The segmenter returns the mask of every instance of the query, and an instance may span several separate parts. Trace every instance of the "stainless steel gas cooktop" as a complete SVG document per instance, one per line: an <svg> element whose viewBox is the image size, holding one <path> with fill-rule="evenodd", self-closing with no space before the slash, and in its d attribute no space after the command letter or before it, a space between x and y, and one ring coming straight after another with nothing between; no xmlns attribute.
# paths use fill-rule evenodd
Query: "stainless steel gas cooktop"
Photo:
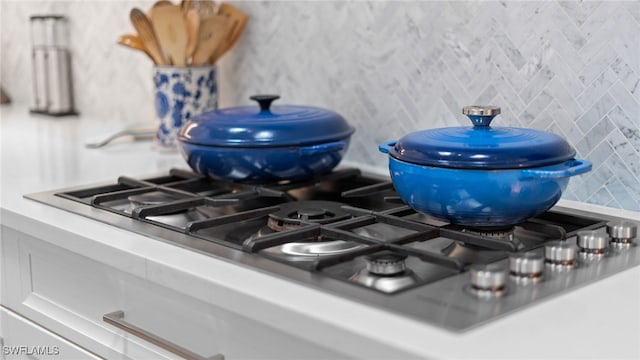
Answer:
<svg viewBox="0 0 640 360"><path fill-rule="evenodd" d="M252 185L216 181L190 172L173 169L168 174L141 179L122 177L110 183L32 194L26 197L112 225L248 267L256 268L282 278L387 310L454 331L462 331L528 306L551 296L557 296L640 264L640 251L636 243L638 222L559 207L510 228L465 228L437 220L416 212L402 203L388 180L361 173L358 169L343 169L305 181Z"/></svg>

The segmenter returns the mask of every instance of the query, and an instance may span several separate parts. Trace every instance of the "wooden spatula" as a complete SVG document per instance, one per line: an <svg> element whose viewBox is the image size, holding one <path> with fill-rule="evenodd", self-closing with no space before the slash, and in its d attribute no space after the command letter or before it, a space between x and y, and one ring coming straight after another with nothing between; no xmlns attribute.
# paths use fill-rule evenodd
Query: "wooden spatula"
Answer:
<svg viewBox="0 0 640 360"><path fill-rule="evenodd" d="M220 4L219 14L227 18L228 20L228 25L227 34L220 48L212 55L211 60L212 64L216 61L227 51L234 45L240 36L244 29L248 20L248 16L239 9L232 5L227 3Z"/></svg>
<svg viewBox="0 0 640 360"><path fill-rule="evenodd" d="M138 36L149 54L157 65L168 65L160 49L151 23L146 15L138 8L133 8L130 13L130 19L134 27L138 33Z"/></svg>
<svg viewBox="0 0 640 360"><path fill-rule="evenodd" d="M212 15L212 16L201 18L198 40L198 45L193 55L191 64L197 66L207 64L211 57L222 43L226 34L227 25L228 19L221 15Z"/></svg>
<svg viewBox="0 0 640 360"><path fill-rule="evenodd" d="M158 39L161 49L166 52L173 65L182 66L186 65L185 51L188 43L188 37L186 21L183 13L180 7L175 5L156 6L150 10L153 27Z"/></svg>
<svg viewBox="0 0 640 360"><path fill-rule="evenodd" d="M186 25L187 27L188 41L185 50L185 59L187 60L187 64L191 64L190 60L194 52L198 45L199 27L200 29L200 18L196 10L190 9L185 14Z"/></svg>

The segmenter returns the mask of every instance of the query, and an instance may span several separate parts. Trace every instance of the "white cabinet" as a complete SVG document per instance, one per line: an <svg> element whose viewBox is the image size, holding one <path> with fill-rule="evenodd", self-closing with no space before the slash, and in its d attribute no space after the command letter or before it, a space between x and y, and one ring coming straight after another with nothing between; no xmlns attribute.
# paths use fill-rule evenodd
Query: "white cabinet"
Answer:
<svg viewBox="0 0 640 360"><path fill-rule="evenodd" d="M220 354L228 360L266 358L281 359L330 358L334 359L347 357L328 348L303 339L304 333L298 337L209 303L185 295L133 274L125 269L118 269L6 227L2 227L2 279L1 303L9 309L102 357L110 359L176 359L190 356L165 350L174 346L185 349L196 357L207 358ZM104 314L115 313L115 321L125 322L121 327L130 326L126 331L103 320ZM147 266L143 258L137 269L158 269L158 264ZM178 271L168 268L162 271Z"/></svg>
<svg viewBox="0 0 640 360"><path fill-rule="evenodd" d="M124 305L124 287L126 274L117 271L111 272L97 263L3 226L2 231L4 273L5 278L2 304L19 314L90 350L103 357L111 359L147 358L163 358L161 354L150 354L145 345L127 338L115 329L102 322L102 315Z"/></svg>
<svg viewBox="0 0 640 360"><path fill-rule="evenodd" d="M28 320L0 306L0 331L3 340L1 357L3 360L34 359L84 359L89 360L93 359L97 360L99 357L43 328Z"/></svg>

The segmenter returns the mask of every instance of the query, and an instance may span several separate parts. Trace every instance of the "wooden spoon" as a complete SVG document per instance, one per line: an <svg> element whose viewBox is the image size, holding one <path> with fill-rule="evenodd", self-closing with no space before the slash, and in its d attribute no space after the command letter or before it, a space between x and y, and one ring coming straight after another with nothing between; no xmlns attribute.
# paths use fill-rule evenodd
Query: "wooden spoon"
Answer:
<svg viewBox="0 0 640 360"><path fill-rule="evenodd" d="M153 60L157 65L167 65L167 63L163 56L158 44L152 25L147 16L138 8L133 8L130 13L130 18L133 25L137 32L139 37L145 48Z"/></svg>
<svg viewBox="0 0 640 360"><path fill-rule="evenodd" d="M189 9L190 11L191 3L190 5L191 1L189 0L182 0L180 4L180 6L182 10L185 14L185 16Z"/></svg>
<svg viewBox="0 0 640 360"><path fill-rule="evenodd" d="M194 52L198 45L198 37L200 25L200 18L197 12L193 9L189 9L186 13L185 17L188 37L188 41L185 50L185 58L188 64L190 64L190 60Z"/></svg>
<svg viewBox="0 0 640 360"><path fill-rule="evenodd" d="M171 1L167 0L159 0L155 2L152 7L156 7L169 5L173 5Z"/></svg>
<svg viewBox="0 0 640 360"><path fill-rule="evenodd" d="M124 35L123 35L119 38L118 43L127 47L145 52L146 52L146 49L144 45L138 36L130 34L126 34Z"/></svg>
<svg viewBox="0 0 640 360"><path fill-rule="evenodd" d="M161 49L167 53L173 65L182 66L186 66L185 52L188 41L187 27L185 18L179 6L173 5L165 5L163 6L155 7L151 9L151 19L153 27L158 38Z"/></svg>
<svg viewBox="0 0 640 360"><path fill-rule="evenodd" d="M230 4L222 3L219 9L219 14L226 17L228 20L229 27L227 31L227 35L219 49L211 56L211 63L214 63L235 44L243 31L248 20L248 16L242 11Z"/></svg>
<svg viewBox="0 0 640 360"><path fill-rule="evenodd" d="M186 1L185 7L186 5L189 9L193 9L197 11L201 19L207 17L217 14L216 6L214 2L210 0L198 0L196 1Z"/></svg>
<svg viewBox="0 0 640 360"><path fill-rule="evenodd" d="M151 17L151 13L153 8L159 7L161 6L172 5L171 1L165 0L157 0L147 12L147 15L150 19Z"/></svg>
<svg viewBox="0 0 640 360"><path fill-rule="evenodd" d="M212 55L220 47L225 36L228 25L228 19L221 15L213 15L201 19L198 40L198 45L192 57L192 65L198 66L209 63L209 60Z"/></svg>
<svg viewBox="0 0 640 360"><path fill-rule="evenodd" d="M130 34L125 34L120 37L117 43L126 47L144 52L147 56L153 60L153 59L138 36Z"/></svg>

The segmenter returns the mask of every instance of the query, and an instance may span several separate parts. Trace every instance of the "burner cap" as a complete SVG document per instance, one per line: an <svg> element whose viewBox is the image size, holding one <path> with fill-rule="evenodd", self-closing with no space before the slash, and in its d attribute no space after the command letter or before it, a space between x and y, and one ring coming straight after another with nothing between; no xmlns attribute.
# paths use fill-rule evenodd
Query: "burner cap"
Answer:
<svg viewBox="0 0 640 360"><path fill-rule="evenodd" d="M295 211L291 214L289 214L289 218L296 218L302 220L309 220L324 219L334 217L333 213L332 213L327 210L320 208L306 208L306 207Z"/></svg>
<svg viewBox="0 0 640 360"><path fill-rule="evenodd" d="M405 261L408 256L388 251L385 251L367 256L366 259L367 263L366 265L369 272L376 275L390 276L399 274L405 271L406 267Z"/></svg>
<svg viewBox="0 0 640 360"><path fill-rule="evenodd" d="M322 201L298 201L280 205L280 210L273 213L269 214L268 227L275 231L280 231L300 226L305 223L311 223L326 224L350 218L350 214L345 211L341 208L344 204L338 202Z"/></svg>
<svg viewBox="0 0 640 360"><path fill-rule="evenodd" d="M339 240L330 240L332 241L308 242L299 242L283 244L280 248L281 253L285 255L292 256L314 257L325 256L331 256L346 253L364 246L360 244Z"/></svg>

